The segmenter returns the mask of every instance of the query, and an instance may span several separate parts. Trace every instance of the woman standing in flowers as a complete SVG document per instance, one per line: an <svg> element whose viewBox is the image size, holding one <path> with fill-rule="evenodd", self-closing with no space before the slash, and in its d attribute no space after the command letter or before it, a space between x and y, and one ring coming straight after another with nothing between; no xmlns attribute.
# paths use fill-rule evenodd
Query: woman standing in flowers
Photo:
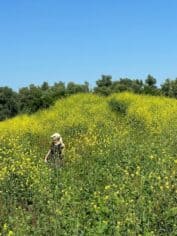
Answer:
<svg viewBox="0 0 177 236"><path fill-rule="evenodd" d="M63 162L64 150L65 146L62 140L62 138L60 134L59 133L55 133L51 136L52 140L51 146L48 152L45 157L45 162L50 162L52 166L57 167L58 167L62 166Z"/></svg>

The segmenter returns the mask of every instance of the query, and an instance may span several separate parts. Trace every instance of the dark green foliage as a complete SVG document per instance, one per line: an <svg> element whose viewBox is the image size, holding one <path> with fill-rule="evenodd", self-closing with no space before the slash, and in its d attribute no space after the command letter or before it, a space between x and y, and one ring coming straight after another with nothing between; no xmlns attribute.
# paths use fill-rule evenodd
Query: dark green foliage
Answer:
<svg viewBox="0 0 177 236"><path fill-rule="evenodd" d="M96 82L97 86L100 87L110 87L112 84L112 77L109 75L102 75L102 78Z"/></svg>
<svg viewBox="0 0 177 236"><path fill-rule="evenodd" d="M164 85L161 85L161 89L156 86L156 80L153 76L149 74L144 82L141 80L137 79L133 80L129 78L121 78L118 80L112 81L112 77L109 75L102 75L101 79L95 82L97 86L94 88L94 92L98 94L100 94L106 96L110 95L112 93L122 92L127 91L136 93L141 94L160 95L164 95L172 97L177 97L177 79L174 81L167 80Z"/></svg>
<svg viewBox="0 0 177 236"><path fill-rule="evenodd" d="M41 89L45 91L49 89L49 85L48 82L43 82L42 86L41 84Z"/></svg>
<svg viewBox="0 0 177 236"><path fill-rule="evenodd" d="M60 82L54 84L51 88L50 92L54 101L55 101L60 98L64 96L65 96L66 92L65 84L64 83L60 81Z"/></svg>
<svg viewBox="0 0 177 236"><path fill-rule="evenodd" d="M177 78L174 80L166 79L164 83L164 84L161 85L161 90L163 95L171 97L177 98Z"/></svg>
<svg viewBox="0 0 177 236"><path fill-rule="evenodd" d="M112 92L110 87L102 86L104 87L98 87L94 89L95 93L97 93L101 95L107 96L111 94Z"/></svg>
<svg viewBox="0 0 177 236"><path fill-rule="evenodd" d="M41 107L42 107L42 90L38 87L34 86L36 85L31 84L29 87L23 88L19 90L19 98L20 110L23 114L25 112L29 113L32 113L36 111Z"/></svg>
<svg viewBox="0 0 177 236"><path fill-rule="evenodd" d="M112 81L112 77L108 75L102 75L102 78L100 80L96 81L97 87L94 88L94 92L105 96L110 95L112 91L111 89Z"/></svg>
<svg viewBox="0 0 177 236"><path fill-rule="evenodd" d="M111 110L122 114L125 115L128 107L128 104L123 101L118 101L117 99L113 99L113 98L109 101L109 105L111 109Z"/></svg>
<svg viewBox="0 0 177 236"><path fill-rule="evenodd" d="M156 88L156 80L153 76L149 75L148 74L146 81L145 79L145 83L150 87L152 87Z"/></svg>
<svg viewBox="0 0 177 236"><path fill-rule="evenodd" d="M158 92L156 85L156 80L153 76L149 75L148 75L145 81L144 89L144 93L147 94L156 95Z"/></svg>
<svg viewBox="0 0 177 236"><path fill-rule="evenodd" d="M133 80L126 78L122 78L118 81L114 81L111 87L111 88L113 91L114 92L118 92L129 91L137 93L142 93L143 89L143 84L142 80Z"/></svg>
<svg viewBox="0 0 177 236"><path fill-rule="evenodd" d="M11 88L5 87L0 87L0 121L5 119L8 118L15 116L18 112L18 108L17 95Z"/></svg>
<svg viewBox="0 0 177 236"><path fill-rule="evenodd" d="M111 94L111 93L128 91L141 94L143 93L147 94L156 95L160 95L159 90L156 86L156 79L150 75L148 75L146 80L144 84L142 80L134 79L136 80L134 80L127 78L121 78L118 80L112 82L112 77L109 75L102 75L102 77L100 80L96 81L97 87L94 88L94 92L106 96Z"/></svg>
<svg viewBox="0 0 177 236"><path fill-rule="evenodd" d="M71 94L73 94L85 92L89 92L89 86L88 82L86 82L82 85L74 83L75 82L70 82L67 84L66 93L70 95Z"/></svg>

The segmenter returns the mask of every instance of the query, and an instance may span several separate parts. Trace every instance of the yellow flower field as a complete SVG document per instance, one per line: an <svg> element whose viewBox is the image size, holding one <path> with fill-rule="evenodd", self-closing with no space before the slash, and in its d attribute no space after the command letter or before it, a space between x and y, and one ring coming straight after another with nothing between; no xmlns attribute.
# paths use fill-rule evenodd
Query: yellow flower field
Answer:
<svg viewBox="0 0 177 236"><path fill-rule="evenodd" d="M52 107L29 116L24 114L0 123L0 204L1 208L0 215L0 235L85 235L170 235L176 235L177 229L177 100L168 98L139 95L128 93L112 94L106 98L91 94L79 94L60 100ZM50 135L55 132L60 132L66 146L65 155L65 163L63 167L57 170L50 168L44 161L44 157L50 146Z"/></svg>

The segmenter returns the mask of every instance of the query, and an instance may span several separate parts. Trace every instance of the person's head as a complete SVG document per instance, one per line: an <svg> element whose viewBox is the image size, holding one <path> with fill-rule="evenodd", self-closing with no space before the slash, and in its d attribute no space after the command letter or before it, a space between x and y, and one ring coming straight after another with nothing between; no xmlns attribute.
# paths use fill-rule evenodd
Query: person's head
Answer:
<svg viewBox="0 0 177 236"><path fill-rule="evenodd" d="M54 133L51 137L53 143L58 142L59 141L61 137L59 133Z"/></svg>

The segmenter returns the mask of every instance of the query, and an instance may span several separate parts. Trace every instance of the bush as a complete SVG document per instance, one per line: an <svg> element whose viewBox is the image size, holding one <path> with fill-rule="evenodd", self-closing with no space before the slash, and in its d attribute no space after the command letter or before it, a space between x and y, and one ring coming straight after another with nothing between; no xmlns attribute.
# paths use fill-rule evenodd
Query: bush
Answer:
<svg viewBox="0 0 177 236"><path fill-rule="evenodd" d="M109 101L109 105L111 108L111 110L122 114L125 115L126 115L127 111L128 105L126 102L119 100L118 100L114 98L113 98Z"/></svg>

